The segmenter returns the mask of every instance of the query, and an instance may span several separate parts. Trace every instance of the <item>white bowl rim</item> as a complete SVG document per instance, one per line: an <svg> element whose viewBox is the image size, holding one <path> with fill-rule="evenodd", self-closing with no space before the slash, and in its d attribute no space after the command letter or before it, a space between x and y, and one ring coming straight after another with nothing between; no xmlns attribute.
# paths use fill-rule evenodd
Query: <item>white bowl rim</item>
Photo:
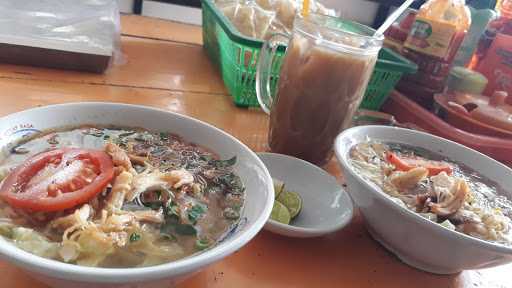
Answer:
<svg viewBox="0 0 512 288"><path fill-rule="evenodd" d="M457 146L461 148L467 149L468 153L474 153L480 155L481 158L499 165L512 177L512 169L482 153L460 144L453 141L424 132L405 128L376 125L365 125L349 128L338 135L335 141L335 152L345 173L350 173L360 184L364 186L375 195L386 202L390 206L399 211L402 215L407 216L417 223L428 223L432 228L437 230L450 238L456 238L469 244L483 246L488 249L497 252L507 254L512 254L512 246L508 246L483 240L455 231L449 229L433 222L404 207L401 206L396 203L380 189L378 189L376 185L372 186L363 177L356 173L352 166L347 159L348 153L341 154L340 149L343 139L353 134L358 134L360 130L369 129L381 129L398 131L398 133L409 133L422 135L428 137ZM488 174L479 172L486 177L493 180ZM451 159L454 163L458 161L455 159ZM371 138L371 134L366 136Z"/></svg>
<svg viewBox="0 0 512 288"><path fill-rule="evenodd" d="M141 282L184 274L205 266L233 253L249 242L264 226L271 212L274 196L272 181L268 181L266 188L269 192L269 197L266 201L263 212L257 217L252 227L240 233L237 242L233 242L229 245L221 244L201 253L189 256L179 260L153 266L129 268L106 268L79 266L41 257L25 251L13 245L5 245L0 241L0 254L21 266L45 274L43 271L50 271L57 272L57 278L81 281L88 281L98 283L112 283ZM73 102L67 103L43 106L29 109L13 113L0 118L2 122L22 114L59 107L67 107L71 108L82 107L94 107L98 105L116 107L122 107L167 113L186 121L191 121L217 131L224 136L229 138L248 151L262 168L266 178L270 180L271 176L264 164L255 152L233 136L212 125L194 118L162 109L147 106L110 102Z"/></svg>
<svg viewBox="0 0 512 288"><path fill-rule="evenodd" d="M286 158L295 161L299 162L303 165L311 169L318 171L323 176L328 177L334 180L339 187L342 192L346 194L346 196L349 201L348 206L350 215L338 223L334 223L334 225L328 226L324 228L307 228L303 227L284 224L276 221L269 218L267 223L276 227L280 229L285 230L299 234L304 237L308 236L310 237L319 236L334 232L341 229L351 222L353 215L353 207L352 200L343 187L341 187L333 176L321 168L311 163L301 159L287 155L283 154L267 152L258 152L257 155L262 155L266 156Z"/></svg>

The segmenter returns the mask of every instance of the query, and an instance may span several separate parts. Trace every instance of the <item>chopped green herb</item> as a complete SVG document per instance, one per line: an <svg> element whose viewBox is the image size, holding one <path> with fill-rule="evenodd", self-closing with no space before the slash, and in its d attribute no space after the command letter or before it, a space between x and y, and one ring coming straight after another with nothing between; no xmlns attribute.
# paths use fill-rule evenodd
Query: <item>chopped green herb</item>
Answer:
<svg viewBox="0 0 512 288"><path fill-rule="evenodd" d="M165 210L165 214L168 216L173 216L171 215L178 216L179 216L179 210L178 206L175 202L171 201L169 201Z"/></svg>
<svg viewBox="0 0 512 288"><path fill-rule="evenodd" d="M240 218L240 213L234 209L230 207L227 207L223 212L223 216L227 219L232 220L236 220Z"/></svg>
<svg viewBox="0 0 512 288"><path fill-rule="evenodd" d="M174 216L166 216L165 218L165 222L161 225L160 229L160 233L163 234L172 235L174 232L174 228L179 222L179 218L178 218Z"/></svg>
<svg viewBox="0 0 512 288"><path fill-rule="evenodd" d="M188 219L189 219L191 223L196 224L198 220L202 215L206 213L207 209L207 207L201 204L197 204L188 210Z"/></svg>
<svg viewBox="0 0 512 288"><path fill-rule="evenodd" d="M169 139L168 134L169 133L161 132L159 134L161 140L163 141L167 141Z"/></svg>
<svg viewBox="0 0 512 288"><path fill-rule="evenodd" d="M134 133L135 135L135 131L129 131L131 132L127 132L119 134L118 137L122 138L133 135Z"/></svg>
<svg viewBox="0 0 512 288"><path fill-rule="evenodd" d="M199 167L199 163L193 162L189 162L191 163L187 163L186 162L185 169L189 170Z"/></svg>
<svg viewBox="0 0 512 288"><path fill-rule="evenodd" d="M146 211L151 210L149 207L141 206L133 202L125 202L122 207L122 210L131 211Z"/></svg>
<svg viewBox="0 0 512 288"><path fill-rule="evenodd" d="M106 140L110 139L110 135L105 135L104 134L103 139Z"/></svg>
<svg viewBox="0 0 512 288"><path fill-rule="evenodd" d="M141 235L135 232L131 234L129 239L130 241L131 242L135 242L140 240L141 239Z"/></svg>
<svg viewBox="0 0 512 288"><path fill-rule="evenodd" d="M242 195L230 193L227 193L225 197L226 201L226 204L237 210L238 210L242 207L243 203L243 199L244 200Z"/></svg>
<svg viewBox="0 0 512 288"><path fill-rule="evenodd" d="M161 205L163 205L161 201L150 201L146 202L142 202L143 205L150 208L154 210L157 210L163 206Z"/></svg>
<svg viewBox="0 0 512 288"><path fill-rule="evenodd" d="M197 239L195 245L198 250L203 250L207 249L210 245L210 241L208 239L204 238L202 239Z"/></svg>
<svg viewBox="0 0 512 288"><path fill-rule="evenodd" d="M213 160L214 160L212 156L208 155L202 155L198 158L203 161L209 162Z"/></svg>
<svg viewBox="0 0 512 288"><path fill-rule="evenodd" d="M193 236L197 234L197 232L194 226L189 224L179 224L175 226L175 232L178 234L182 235L186 235Z"/></svg>
<svg viewBox="0 0 512 288"><path fill-rule="evenodd" d="M217 168L226 168L232 166L236 164L237 158L238 157L234 156L232 158L225 160L212 160L209 162Z"/></svg>
<svg viewBox="0 0 512 288"><path fill-rule="evenodd" d="M241 180L239 176L238 176L233 173L228 173L230 174L223 175L218 178L218 182L227 186L229 191L234 194L240 195L243 194L243 193L245 189Z"/></svg>
<svg viewBox="0 0 512 288"><path fill-rule="evenodd" d="M161 234L174 235L174 234L185 235L196 235L197 232L194 226L190 224L184 224L180 223L179 215L175 212L173 207L178 207L173 205L169 205L166 212L165 221L162 225L160 229Z"/></svg>

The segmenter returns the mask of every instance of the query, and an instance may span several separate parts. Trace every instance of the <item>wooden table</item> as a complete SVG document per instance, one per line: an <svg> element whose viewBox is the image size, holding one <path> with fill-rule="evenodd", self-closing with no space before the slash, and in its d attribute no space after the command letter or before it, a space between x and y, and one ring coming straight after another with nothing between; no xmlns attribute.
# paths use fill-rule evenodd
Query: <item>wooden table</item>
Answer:
<svg viewBox="0 0 512 288"><path fill-rule="evenodd" d="M114 67L104 75L100 75L9 65L0 65L0 116L32 107L66 102L93 101L119 102L152 106L192 116L212 124L232 134L256 151L265 149L267 133L267 116L260 111L235 108L218 72L208 59L201 45L201 29L197 27L137 16L122 16L122 48L125 55L125 63ZM193 287L345 287L511 287L512 265L477 271L466 271L456 275L442 276L421 272L402 263L373 240L365 230L362 218L357 213L351 224L341 231L325 237L313 239L296 239L281 237L265 231L260 232L250 243L234 254L211 266L181 284L180 288ZM4 262L0 262L1 287L46 287L28 277L15 267ZM341 175L333 159L325 169L340 179ZM427 247L435 253L435 247Z"/></svg>

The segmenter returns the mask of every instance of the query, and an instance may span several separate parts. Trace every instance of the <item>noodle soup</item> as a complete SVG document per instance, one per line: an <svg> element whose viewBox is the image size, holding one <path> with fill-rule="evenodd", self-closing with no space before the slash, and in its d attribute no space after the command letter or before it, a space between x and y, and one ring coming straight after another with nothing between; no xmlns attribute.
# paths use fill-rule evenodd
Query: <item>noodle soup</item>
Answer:
<svg viewBox="0 0 512 288"><path fill-rule="evenodd" d="M240 179L233 171L236 157L221 161L216 154L200 146L187 142L174 134L129 128L85 126L44 132L25 140L3 155L0 165L0 176L3 180L0 189L0 234L20 248L36 255L78 265L98 267L140 267L160 264L186 257L212 247L238 223L244 203L244 186Z"/></svg>
<svg viewBox="0 0 512 288"><path fill-rule="evenodd" d="M474 237L484 240L505 245L512 246L512 202L504 196L504 190L498 185L467 166L455 163L433 152L402 144L367 141L356 145L350 149L350 163L361 176L379 186L381 190L398 204L417 213L423 217L444 227Z"/></svg>

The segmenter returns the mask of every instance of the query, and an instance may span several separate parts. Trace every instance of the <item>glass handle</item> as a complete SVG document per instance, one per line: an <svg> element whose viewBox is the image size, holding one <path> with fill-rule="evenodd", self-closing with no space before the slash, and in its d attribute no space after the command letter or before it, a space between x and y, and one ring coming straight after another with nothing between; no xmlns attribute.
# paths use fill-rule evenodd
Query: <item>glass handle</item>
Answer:
<svg viewBox="0 0 512 288"><path fill-rule="evenodd" d="M353 118L354 125L368 125L368 123L395 126L397 122L393 115L381 112L370 110L362 109L358 109Z"/></svg>
<svg viewBox="0 0 512 288"><path fill-rule="evenodd" d="M258 101L262 109L269 115L273 102L273 96L271 90L270 82L272 74L272 70L275 54L279 46L279 44L283 44L282 38L290 40L290 36L285 34L279 33L275 33L266 41L264 43L260 51L257 68L256 79L256 92Z"/></svg>

